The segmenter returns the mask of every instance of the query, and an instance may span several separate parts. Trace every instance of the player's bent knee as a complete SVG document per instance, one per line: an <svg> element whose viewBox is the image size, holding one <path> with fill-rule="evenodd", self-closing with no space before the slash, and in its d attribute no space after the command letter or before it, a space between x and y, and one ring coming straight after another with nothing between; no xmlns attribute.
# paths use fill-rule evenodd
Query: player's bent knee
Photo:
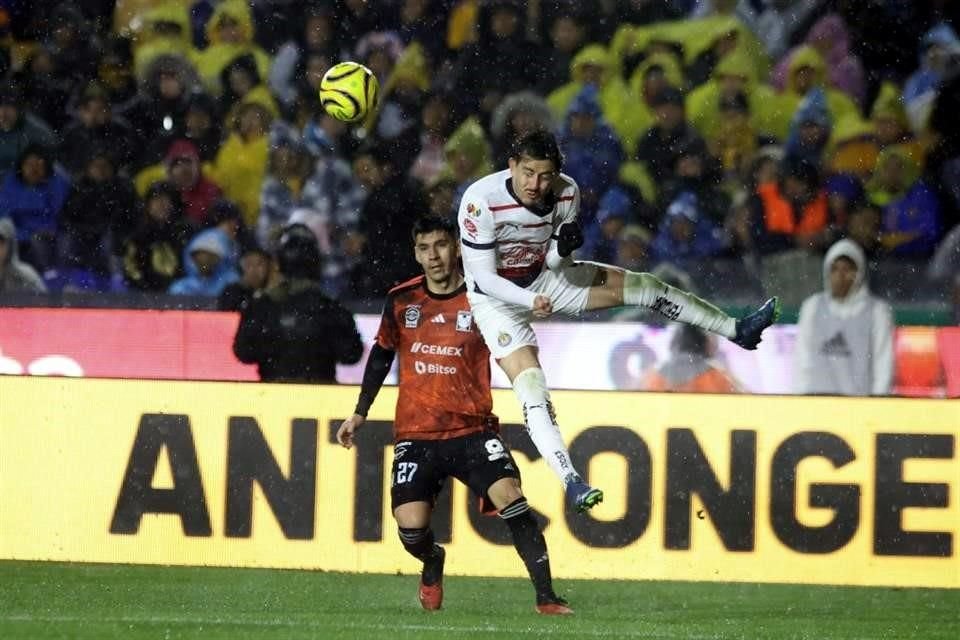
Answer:
<svg viewBox="0 0 960 640"><path fill-rule="evenodd" d="M497 510L501 510L506 506L524 497L518 481L514 478L502 478L490 486L487 491L487 495Z"/></svg>
<svg viewBox="0 0 960 640"><path fill-rule="evenodd" d="M421 501L416 502L408 502L397 506L394 510L394 517L399 528L419 528L428 527L432 513L431 507L429 503Z"/></svg>

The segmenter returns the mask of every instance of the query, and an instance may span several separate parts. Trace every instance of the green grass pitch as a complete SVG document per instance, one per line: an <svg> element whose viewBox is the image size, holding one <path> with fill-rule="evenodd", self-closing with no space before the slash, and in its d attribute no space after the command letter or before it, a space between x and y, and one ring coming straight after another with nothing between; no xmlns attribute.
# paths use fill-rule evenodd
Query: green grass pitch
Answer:
<svg viewBox="0 0 960 640"><path fill-rule="evenodd" d="M0 639L88 639L92 640L182 638L246 640L264 638L328 640L337 639L585 638L720 639L960 639L960 590L866 588L746 584L557 580L557 591L569 598L577 614L571 617L544 617L533 613L532 587L523 579L447 577L443 611L423 612L416 602L417 577L270 570L99 565L0 561Z"/></svg>

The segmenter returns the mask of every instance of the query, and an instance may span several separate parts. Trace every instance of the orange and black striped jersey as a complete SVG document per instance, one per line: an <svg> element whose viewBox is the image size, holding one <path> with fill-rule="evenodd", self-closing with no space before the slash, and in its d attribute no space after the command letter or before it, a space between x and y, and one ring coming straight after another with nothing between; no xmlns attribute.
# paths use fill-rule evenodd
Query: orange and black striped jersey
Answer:
<svg viewBox="0 0 960 640"><path fill-rule="evenodd" d="M395 352L399 358L399 393L394 422L395 439L444 439L457 437L486 428L497 428L498 420L492 413L492 400L490 388L490 354L474 322L466 294L466 284L449 294L433 294L426 287L425 277L421 275L394 288L388 294L376 341L381 347Z"/></svg>

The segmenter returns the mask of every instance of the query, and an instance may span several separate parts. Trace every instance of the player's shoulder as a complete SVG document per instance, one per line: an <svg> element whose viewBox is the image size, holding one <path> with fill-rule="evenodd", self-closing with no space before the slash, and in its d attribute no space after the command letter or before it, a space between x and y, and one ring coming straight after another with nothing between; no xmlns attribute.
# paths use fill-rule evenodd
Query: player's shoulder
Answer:
<svg viewBox="0 0 960 640"><path fill-rule="evenodd" d="M509 170L502 170L485 176L477 180L467 187L468 188L464 191L463 202L468 203L488 205L491 201L501 197L507 193L506 188L506 181L509 176Z"/></svg>
<svg viewBox="0 0 960 640"><path fill-rule="evenodd" d="M399 283L388 291L387 296L388 303L392 303L401 302L411 297L416 297L423 289L423 285L425 277L423 273L406 281Z"/></svg>

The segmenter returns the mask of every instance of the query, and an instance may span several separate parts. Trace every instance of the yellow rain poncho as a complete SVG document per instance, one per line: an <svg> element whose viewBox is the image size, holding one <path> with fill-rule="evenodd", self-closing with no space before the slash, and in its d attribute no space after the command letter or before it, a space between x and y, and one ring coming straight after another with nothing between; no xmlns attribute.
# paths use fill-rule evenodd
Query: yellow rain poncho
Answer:
<svg viewBox="0 0 960 640"><path fill-rule="evenodd" d="M150 63L158 56L164 54L177 54L190 61L195 61L198 54L192 43L188 10L184 3L177 0L168 1L147 11L142 17L143 26L137 37L133 39L134 51L134 71L137 78L142 79ZM166 23L180 26L180 32L175 35L158 33L157 26Z"/></svg>
<svg viewBox="0 0 960 640"><path fill-rule="evenodd" d="M807 45L798 48L794 54L789 67L786 88L779 98L781 106L777 111L777 130L785 137L789 129L790 120L805 94L801 94L797 85L796 77L798 70L804 67L812 68L814 75L814 81L812 86L818 86L823 90L827 101L827 107L831 115L832 122L839 122L847 116L858 113L858 108L851 98L845 94L829 87L826 80L825 62L817 50L811 46Z"/></svg>
<svg viewBox="0 0 960 640"><path fill-rule="evenodd" d="M464 121L451 135L444 146L446 160L440 174L442 178L453 178L462 187L467 183L471 182L490 173L494 170L491 159L492 152L482 127L476 117L472 116Z"/></svg>
<svg viewBox="0 0 960 640"><path fill-rule="evenodd" d="M856 112L845 117L833 126L825 155L827 159L827 165L832 172L853 175L857 176L861 181L868 179L871 175L875 167L879 150L874 138L874 130L872 125L860 117Z"/></svg>
<svg viewBox="0 0 960 640"><path fill-rule="evenodd" d="M716 67L710 80L694 90L686 97L687 120L707 139L718 135L720 124L719 105L722 85L728 77L739 79L744 87L743 92L747 98L752 126L758 134L770 136L784 140L789 126L789 115L786 119L787 129L780 130L779 123L784 120L784 115L781 111L782 107L776 95L768 85L758 82L754 64L746 53L736 50L723 58Z"/></svg>
<svg viewBox="0 0 960 640"><path fill-rule="evenodd" d="M635 141L629 141L630 127L627 119L624 114L635 106L632 101L625 83L617 72L618 67L615 63L613 57L603 45L591 44L582 49L571 62L571 81L559 87L547 96L547 102L557 122L562 122L570 104L585 86L584 75L584 67L593 66L603 68L602 77L598 88L599 104L605 120L610 124L623 146L633 145Z"/></svg>
<svg viewBox="0 0 960 640"><path fill-rule="evenodd" d="M256 223L259 216L259 207L261 186L266 173L269 150L269 136L265 133L246 139L235 128L221 146L214 161L212 176L224 191L224 196L236 203L240 209L247 228L256 228ZM268 104L249 94L241 104L245 107L252 104L259 105L271 118L274 114Z"/></svg>
<svg viewBox="0 0 960 640"><path fill-rule="evenodd" d="M254 57L261 80L266 81L270 65L270 57L253 41L254 28L250 10L245 0L226 0L217 6L206 27L209 46L198 55L196 62L197 69L206 87L215 95L219 95L221 91L220 80L221 71L238 56L249 53ZM238 43L224 42L220 36L220 23L226 18L231 19L239 24L243 35L242 42Z"/></svg>
<svg viewBox="0 0 960 640"><path fill-rule="evenodd" d="M667 53L659 52L650 55L643 60L632 73L629 82L629 88L630 108L621 109L621 130L623 134L623 146L628 158L634 153L637 140L645 131L655 124L655 115L652 109L648 105L643 94L644 82L649 70L653 67L660 67L663 71L666 82L671 86L679 90L683 90L685 83L681 65L675 56Z"/></svg>

